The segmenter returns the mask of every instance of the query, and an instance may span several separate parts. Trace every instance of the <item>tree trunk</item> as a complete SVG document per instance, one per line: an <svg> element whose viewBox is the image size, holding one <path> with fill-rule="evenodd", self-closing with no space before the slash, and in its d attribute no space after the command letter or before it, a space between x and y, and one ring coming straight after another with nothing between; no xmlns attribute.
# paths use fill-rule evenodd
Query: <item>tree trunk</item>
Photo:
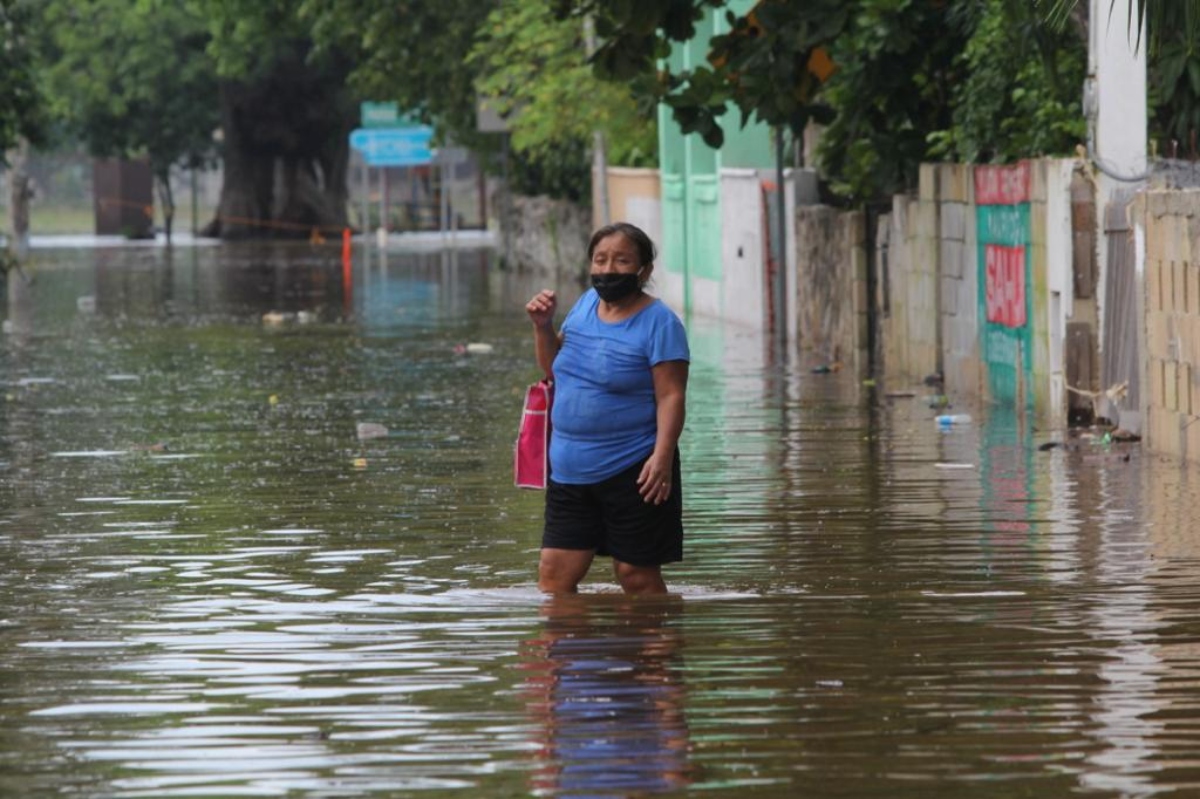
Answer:
<svg viewBox="0 0 1200 799"><path fill-rule="evenodd" d="M173 192L170 181L169 169L162 174L156 176L156 182L159 193L159 199L162 210L165 239L168 246L172 244L172 236L173 220L176 208L173 197Z"/></svg>
<svg viewBox="0 0 1200 799"><path fill-rule="evenodd" d="M264 238L325 238L347 226L349 144L348 135L358 119L345 91L345 70L329 66L313 67L298 53L282 59L271 74L252 84L228 81L221 86L221 109L224 161L224 180L216 219L203 232L227 239Z"/></svg>
<svg viewBox="0 0 1200 799"><path fill-rule="evenodd" d="M9 156L9 178L10 198L9 203L12 237L9 245L12 256L19 262L25 259L29 248L30 224L30 202L33 195L28 167L30 148L28 140L22 137Z"/></svg>

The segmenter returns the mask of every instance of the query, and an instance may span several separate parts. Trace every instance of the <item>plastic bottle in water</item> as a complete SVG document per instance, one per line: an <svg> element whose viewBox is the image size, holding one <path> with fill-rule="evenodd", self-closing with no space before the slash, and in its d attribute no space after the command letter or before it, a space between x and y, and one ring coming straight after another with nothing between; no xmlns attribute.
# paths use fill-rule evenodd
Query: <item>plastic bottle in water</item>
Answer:
<svg viewBox="0 0 1200 799"><path fill-rule="evenodd" d="M942 415L938 415L935 420L939 427L950 427L954 425L969 424L972 420L971 416L966 414L946 414Z"/></svg>

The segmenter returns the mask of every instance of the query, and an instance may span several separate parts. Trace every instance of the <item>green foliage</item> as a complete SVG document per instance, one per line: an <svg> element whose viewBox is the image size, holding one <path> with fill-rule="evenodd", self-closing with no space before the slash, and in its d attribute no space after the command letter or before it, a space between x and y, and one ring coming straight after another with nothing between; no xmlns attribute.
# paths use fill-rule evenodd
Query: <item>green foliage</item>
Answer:
<svg viewBox="0 0 1200 799"><path fill-rule="evenodd" d="M1086 71L1087 56L1082 39L1073 32L1050 24L1022 2L994 0L979 4L964 4L956 22L968 39L956 62L965 78L952 91L953 121L948 128L930 133L930 157L969 162L1008 162L1028 157L1067 154L1086 138L1086 121L1083 115L1080 95Z"/></svg>
<svg viewBox="0 0 1200 799"><path fill-rule="evenodd" d="M713 146L720 146L724 133L715 118L725 113L728 101L727 82L714 77L711 69L700 69L693 75L674 75L664 69L656 73L657 61L669 55L671 42L686 42L697 34L697 23L713 8L724 5L725 0L660 0L648 3L635 3L628 0L553 0L555 16L565 20L593 20L599 44L591 60L597 75L602 79L629 85L651 105L662 101L672 105L675 118L685 132L698 132Z"/></svg>
<svg viewBox="0 0 1200 799"><path fill-rule="evenodd" d="M508 117L513 148L527 158L540 159L561 151L563 144L583 144L585 153L594 131L602 131L607 139L609 163L630 166L656 166L656 128L653 115L641 112L628 84L599 80L588 63L585 22L577 18L557 19L545 5L519 0L505 0L485 21L470 59L482 74L475 85L501 115Z"/></svg>
<svg viewBox="0 0 1200 799"><path fill-rule="evenodd" d="M591 169L589 143L574 139L551 143L539 150L536 155L516 151L510 155L509 173L512 189L519 194L530 196L543 195L567 200L584 205L591 205Z"/></svg>
<svg viewBox="0 0 1200 799"><path fill-rule="evenodd" d="M50 35L48 64L45 73L52 110L86 141L94 156L147 156L155 175L164 180L171 166L182 161L198 165L212 156L212 134L217 124L217 88L213 64L205 52L209 39L204 21L189 5L159 0L94 0L86 5L69 0L46 0L41 21Z"/></svg>
<svg viewBox="0 0 1200 799"><path fill-rule="evenodd" d="M441 0L436 4L417 0L298 0L298 14L310 31L319 52L339 52L354 63L349 83L363 99L391 100L435 126L437 138L473 148L498 167L499 137L476 131L477 92L515 99L523 108L513 138L514 149L508 167L515 189L530 194L547 194L586 202L590 197L590 125L601 124L612 138L615 160L625 163L646 162L655 153L653 131L629 109L628 92L604 86L582 70L584 53L579 22L568 26L547 18L542 4L504 1L505 14L493 14L503 0ZM220 0L236 4L253 0Z"/></svg>
<svg viewBox="0 0 1200 799"><path fill-rule="evenodd" d="M830 52L837 67L823 94L837 115L822 136L820 164L836 192L856 202L870 201L915 186L919 164L926 158L928 133L950 127L953 88L965 78L957 58L964 45L963 37L949 22L947 4L915 0L858 0L848 28L833 41Z"/></svg>
<svg viewBox="0 0 1200 799"><path fill-rule="evenodd" d="M762 0L743 16L726 11L729 32L709 41L709 61L680 74L662 72L653 86L641 87L650 97L669 106L684 133L696 132L715 148L723 142L723 126L755 118L798 135L810 121L827 124L819 158L834 191L854 202L870 201L915 185L919 163L934 157L1003 160L1067 151L1084 136L1079 100L1086 61L1080 37L1050 24L1046 4L1015 0L818 0ZM558 14L594 14L604 42L594 63L600 75L627 79L696 33L698 21L725 0L664 0L641 4L623 0L554 0ZM1058 21L1074 18L1070 7L1057 7ZM740 110L740 120L726 115L728 108Z"/></svg>
<svg viewBox="0 0 1200 799"><path fill-rule="evenodd" d="M1189 158L1200 156L1196 139L1200 132L1200 0L1137 0L1130 3L1126 19L1113 19L1113 23L1122 24L1140 46L1144 41L1147 51L1147 86L1151 137L1165 139L1165 152L1172 156L1179 147ZM1068 21L1081 15L1081 0L1048 0L1047 17L1060 27L1065 27ZM1110 15L1115 10L1109 5Z"/></svg>
<svg viewBox="0 0 1200 799"><path fill-rule="evenodd" d="M36 72L37 58L35 43L31 40L30 27L33 20L31 0L0 0L0 88L0 153L0 164L3 164L3 153L14 145L20 135L34 140L40 137L44 123L41 111L41 101Z"/></svg>
<svg viewBox="0 0 1200 799"><path fill-rule="evenodd" d="M1197 157L1197 137L1200 133L1200 3L1194 2L1154 3L1147 21L1149 38L1148 61L1148 98L1152 111L1152 135L1178 143L1191 158ZM1176 148L1168 146L1168 153Z"/></svg>
<svg viewBox="0 0 1200 799"><path fill-rule="evenodd" d="M308 30L300 15L303 0L184 0L181 4L203 19L209 34L207 50L221 78L253 82L271 71L278 62L287 59L295 49L295 42L307 40ZM157 5L171 0L150 0Z"/></svg>
<svg viewBox="0 0 1200 799"><path fill-rule="evenodd" d="M634 80L654 71L657 61L669 53L669 42L687 42L697 35L697 25L711 9L725 5L726 0L654 0L650 2L634 2L630 0L550 0L554 13L560 18L575 17L581 19L589 16L594 22L600 44L592 58L598 73L605 78L618 81Z"/></svg>
<svg viewBox="0 0 1200 799"><path fill-rule="evenodd" d="M318 53L338 53L354 65L349 77L351 88L364 99L398 102L401 107L436 125L439 135L465 146L487 147L491 142L476 132L474 85L479 67L465 58L473 46L480 25L499 0L354 0L295 0L298 15L310 33ZM252 3L257 0L220 0L224 2Z"/></svg>
<svg viewBox="0 0 1200 799"><path fill-rule="evenodd" d="M672 109L674 118L684 133L698 133L711 147L720 147L725 139L721 119L732 105L741 111L740 124L744 125L752 118L799 133L810 119L827 120L832 114L817 99L822 77L809 69L813 53L834 37L847 23L853 3L842 0L808 0L802 4L788 0L761 0L749 15L725 14L731 32L711 39L709 65L696 65L682 73L660 72L656 81L642 81L637 87ZM688 42L696 35L697 23L714 9L724 7L726 0L662 0L652 3L633 3L628 0L555 0L559 16L593 14L602 43L593 60L598 74L612 80L635 81L669 53L672 42Z"/></svg>
<svg viewBox="0 0 1200 799"><path fill-rule="evenodd" d="M810 0L804 3L794 3L787 0L761 0L746 17L725 12L731 32L711 38L709 60L716 65L712 80L729 85L729 99L742 111L742 125L752 116L768 125L801 134L810 121L827 122L832 118L831 109L819 101L822 84L827 77L818 64L827 61L827 46L846 29L854 5L843 0ZM718 103L726 99L718 89L710 93ZM702 78L704 70L695 70L692 81Z"/></svg>

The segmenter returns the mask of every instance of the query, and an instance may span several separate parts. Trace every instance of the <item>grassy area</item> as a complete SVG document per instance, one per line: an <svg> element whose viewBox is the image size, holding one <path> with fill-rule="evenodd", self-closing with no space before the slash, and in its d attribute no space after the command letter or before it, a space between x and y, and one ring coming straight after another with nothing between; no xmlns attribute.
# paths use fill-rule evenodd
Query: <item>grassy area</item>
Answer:
<svg viewBox="0 0 1200 799"><path fill-rule="evenodd" d="M40 206L35 203L30 210L30 231L32 235L91 234L95 229L95 219L92 207L52 207Z"/></svg>
<svg viewBox="0 0 1200 799"><path fill-rule="evenodd" d="M32 235L61 235L80 234L89 235L95 233L95 215L93 207L67 206L48 206L35 203L30 211L30 231ZM191 231L192 216L190 207L178 207L175 216L175 231ZM10 223L7 218L7 208L0 219L0 231L6 231ZM207 209L200 215L199 224L203 225L212 218L212 211ZM160 215L156 213L155 224L160 227L162 223Z"/></svg>

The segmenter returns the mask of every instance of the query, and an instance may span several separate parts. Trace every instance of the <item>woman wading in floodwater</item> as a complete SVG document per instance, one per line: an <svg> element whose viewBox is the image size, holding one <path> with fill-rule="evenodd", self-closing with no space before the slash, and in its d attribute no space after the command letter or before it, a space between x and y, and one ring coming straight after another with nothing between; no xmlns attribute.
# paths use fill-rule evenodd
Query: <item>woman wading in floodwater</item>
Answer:
<svg viewBox="0 0 1200 799"><path fill-rule="evenodd" d="M654 269L655 247L645 232L628 223L616 223L596 230L587 248L592 286L571 309L557 333L553 326L557 302L555 292L542 289L525 307L533 323L537 363L555 385L549 458L551 471L546 497L545 521L539 567L539 589L549 593L575 593L596 555L612 556L615 575L626 594L661 594L667 591L661 572L662 565L682 559L683 528L678 441L682 432L690 355L683 323L664 303L643 291Z"/></svg>

